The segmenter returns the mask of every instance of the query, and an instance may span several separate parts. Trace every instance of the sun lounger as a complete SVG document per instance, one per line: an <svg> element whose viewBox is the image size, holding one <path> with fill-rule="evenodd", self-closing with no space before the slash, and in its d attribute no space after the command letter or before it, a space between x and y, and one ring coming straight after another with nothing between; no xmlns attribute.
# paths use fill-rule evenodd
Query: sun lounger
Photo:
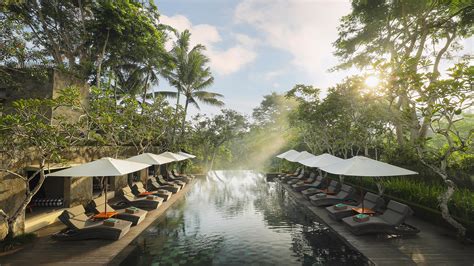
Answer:
<svg viewBox="0 0 474 266"><path fill-rule="evenodd" d="M419 233L419 229L403 223L406 218L413 213L410 207L404 204L391 200L388 204L386 209L382 215L376 216L364 216L362 221L357 221L357 219L361 220L362 216L358 215L347 217L342 219L343 222L353 234L358 235L374 233L382 233L400 235L411 235Z"/></svg>
<svg viewBox="0 0 474 266"><path fill-rule="evenodd" d="M174 176L179 177L186 177L192 179L196 178L195 177L194 175L190 174L183 173L179 173L175 170L174 169L171 171Z"/></svg>
<svg viewBox="0 0 474 266"><path fill-rule="evenodd" d="M292 185L292 187L295 191L300 192L309 188L322 188L322 187L325 183L325 178L321 176L319 176L311 183L296 184Z"/></svg>
<svg viewBox="0 0 474 266"><path fill-rule="evenodd" d="M316 173L313 172L312 171L307 179L297 181L292 183L291 185L294 189L294 187L306 184L309 184L315 181L316 177Z"/></svg>
<svg viewBox="0 0 474 266"><path fill-rule="evenodd" d="M284 177L289 176L297 176L301 170L301 169L299 166L295 171L294 173L284 173L277 176L277 179L278 177L281 181Z"/></svg>
<svg viewBox="0 0 474 266"><path fill-rule="evenodd" d="M106 211L109 212L114 212L118 213L112 217L114 218L124 220L132 222L132 225L137 225L143 221L147 213L147 211L138 208L132 207L125 209L116 210L109 205L105 202L105 198L106 197L102 196L95 199L88 203L87 209L93 209L96 214L101 213Z"/></svg>
<svg viewBox="0 0 474 266"><path fill-rule="evenodd" d="M325 190L317 188L309 188L305 190L301 191L302 195L309 199L309 197L318 193L325 192L329 192L329 194L333 193L337 193L340 187L340 185L337 181L333 180L329 183L329 185Z"/></svg>
<svg viewBox="0 0 474 266"><path fill-rule="evenodd" d="M352 199L353 199L355 193L355 189L353 187L343 184L340 191L335 195L320 194L316 194L312 196L309 198L312 204L316 206L325 206L334 205L340 203L347 202Z"/></svg>
<svg viewBox="0 0 474 266"><path fill-rule="evenodd" d="M282 182L285 183L289 184L290 183L298 181L300 181L303 177L304 179L305 173L303 169L297 176L288 176L284 178L283 178Z"/></svg>
<svg viewBox="0 0 474 266"><path fill-rule="evenodd" d="M162 189L169 191L173 193L176 193L180 191L180 186L176 185L177 184L167 185L160 185L155 178L155 177L150 176L147 181L147 185L151 190L155 190Z"/></svg>
<svg viewBox="0 0 474 266"><path fill-rule="evenodd" d="M301 168L301 169L297 171L297 174L289 174L285 175L280 178L283 183L285 183L291 179L295 178L299 178L303 177L304 173L304 169Z"/></svg>
<svg viewBox="0 0 474 266"><path fill-rule="evenodd" d="M133 222L111 218L106 220L96 220L92 219L85 214L85 208L81 205L79 205L66 210L61 213L58 218L61 222L67 226L68 228L51 236L55 239L60 240L74 240L97 239L117 240L123 237L129 230Z"/></svg>
<svg viewBox="0 0 474 266"><path fill-rule="evenodd" d="M181 181L186 183L186 184L190 182L191 180L190 178L182 176L180 177L175 176L171 171L167 171L168 175L168 179L172 181L177 181L175 180Z"/></svg>
<svg viewBox="0 0 474 266"><path fill-rule="evenodd" d="M340 220L343 218L357 214L351 208L362 208L362 204L356 205L357 206L351 205L347 205L335 207L337 206L332 206L326 207L327 212L328 210L329 217L335 220ZM384 205L385 203L382 197L370 192L367 192L364 197L363 202L363 207L370 209L376 212L380 210Z"/></svg>
<svg viewBox="0 0 474 266"><path fill-rule="evenodd" d="M156 177L157 182L161 185L177 185L181 188L179 189L183 189L186 183L185 182L176 180L177 181L166 181L161 174Z"/></svg>
<svg viewBox="0 0 474 266"><path fill-rule="evenodd" d="M123 188L121 192L124 202L130 206L136 207L141 209L150 210L156 209L162 204L163 200L162 198L155 196L151 195L144 198L137 197L132 193L131 189L127 186L128 187Z"/></svg>
<svg viewBox="0 0 474 266"><path fill-rule="evenodd" d="M171 192L167 190L161 189L149 191L144 188L142 183L140 182L136 182L132 187L132 191L135 196L140 197L144 197L151 193L153 195L155 195L161 198L163 198L164 201L166 201L171 198L172 192Z"/></svg>

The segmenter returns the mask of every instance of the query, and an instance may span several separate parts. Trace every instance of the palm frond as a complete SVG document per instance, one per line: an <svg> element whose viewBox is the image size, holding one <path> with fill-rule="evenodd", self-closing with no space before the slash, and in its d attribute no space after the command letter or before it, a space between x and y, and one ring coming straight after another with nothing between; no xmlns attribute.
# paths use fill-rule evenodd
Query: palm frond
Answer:
<svg viewBox="0 0 474 266"><path fill-rule="evenodd" d="M201 91L197 91L193 93L194 98L195 97L202 98L223 98L224 96L222 94L213 92Z"/></svg>
<svg viewBox="0 0 474 266"><path fill-rule="evenodd" d="M218 99L214 98L203 98L199 100L206 104L212 106L221 107L225 106L225 103L222 101Z"/></svg>
<svg viewBox="0 0 474 266"><path fill-rule="evenodd" d="M178 93L173 91L154 91L155 95L161 95L165 97L172 98L177 98Z"/></svg>
<svg viewBox="0 0 474 266"><path fill-rule="evenodd" d="M193 97L188 97L190 98L187 98L188 103L194 105L199 111L200 109L200 107L196 101Z"/></svg>

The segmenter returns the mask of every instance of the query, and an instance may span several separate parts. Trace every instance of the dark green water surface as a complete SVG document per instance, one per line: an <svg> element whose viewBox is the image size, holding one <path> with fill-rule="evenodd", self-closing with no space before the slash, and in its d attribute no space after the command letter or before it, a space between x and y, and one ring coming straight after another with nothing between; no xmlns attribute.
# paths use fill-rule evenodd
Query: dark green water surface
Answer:
<svg viewBox="0 0 474 266"><path fill-rule="evenodd" d="M278 183L266 182L264 175L250 171L217 171L211 173L205 178L198 179L186 197L169 209L162 219L158 220L139 236L136 249L121 264L126 265L366 265L367 261L361 254L347 246L314 217L300 209L288 196L286 192Z"/></svg>

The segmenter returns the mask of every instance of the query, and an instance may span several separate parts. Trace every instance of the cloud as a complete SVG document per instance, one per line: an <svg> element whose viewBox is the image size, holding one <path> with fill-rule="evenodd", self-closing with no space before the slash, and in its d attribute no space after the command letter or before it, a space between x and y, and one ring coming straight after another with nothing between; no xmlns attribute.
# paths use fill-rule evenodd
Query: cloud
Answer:
<svg viewBox="0 0 474 266"><path fill-rule="evenodd" d="M280 70L275 70L267 72L264 74L264 78L266 81L270 81L274 79L279 76L283 75L286 72L282 69L278 69Z"/></svg>
<svg viewBox="0 0 474 266"><path fill-rule="evenodd" d="M335 65L337 61L332 54L333 50L332 43L337 39L337 33L336 29L339 24L340 17L350 12L350 5L349 1L332 1L328 0L324 1L292 0L244 0L238 4L234 14L234 19L236 23L250 25L262 34L266 45L289 52L293 57L291 63L310 74L321 73L326 72L327 69Z"/></svg>
<svg viewBox="0 0 474 266"><path fill-rule="evenodd" d="M254 61L257 56L255 49L257 41L249 36L242 34L231 34L234 44L230 47L224 49L219 47L222 41L222 38L218 30L215 26L208 24L201 24L193 25L191 21L186 17L182 15L175 15L170 17L165 15L160 16L161 23L172 26L180 32L181 32L187 29L191 32L191 45L201 44L206 46L206 54L210 59L210 66L212 71L222 75L228 75L236 72L246 65ZM172 45L172 40L166 44L166 49L171 49Z"/></svg>

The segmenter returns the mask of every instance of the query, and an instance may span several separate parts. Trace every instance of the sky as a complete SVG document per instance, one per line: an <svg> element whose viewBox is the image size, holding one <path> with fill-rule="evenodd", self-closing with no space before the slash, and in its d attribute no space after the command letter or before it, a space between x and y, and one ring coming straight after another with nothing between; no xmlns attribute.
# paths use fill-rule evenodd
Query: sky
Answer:
<svg viewBox="0 0 474 266"><path fill-rule="evenodd" d="M252 109L259 105L265 95L275 92L281 93L289 90L296 84L312 85L324 89L334 85L355 72L351 71L328 72L328 70L339 62L333 54L334 49L331 44L337 39L337 29L341 17L350 13L350 0L155 0L161 15L161 23L172 26L180 31L190 29L192 46L199 43L207 47L206 53L210 60L210 66L216 82L207 90L224 94L225 108L233 109L248 115L252 114ZM219 113L218 108L201 105L201 112L211 114ZM161 81L157 90L175 90L164 81ZM191 116L199 111L193 108L190 112ZM469 46L472 54L472 41Z"/></svg>
<svg viewBox="0 0 474 266"><path fill-rule="evenodd" d="M210 66L216 82L207 90L224 94L225 108L234 109L245 114L251 114L253 108L259 105L265 95L275 92L286 92L296 84L314 85L323 88L333 85L344 78L348 73L329 73L328 69L337 64L337 60L332 54L332 43L337 39L337 29L340 17L350 12L350 1L336 0L161 0L156 2L161 15L161 23L171 25L180 31L190 29L192 44L200 43L207 47L206 53L210 59ZM201 105L201 113L219 113L218 108ZM158 90L174 90L163 80L158 86ZM197 109L190 112L197 113Z"/></svg>

